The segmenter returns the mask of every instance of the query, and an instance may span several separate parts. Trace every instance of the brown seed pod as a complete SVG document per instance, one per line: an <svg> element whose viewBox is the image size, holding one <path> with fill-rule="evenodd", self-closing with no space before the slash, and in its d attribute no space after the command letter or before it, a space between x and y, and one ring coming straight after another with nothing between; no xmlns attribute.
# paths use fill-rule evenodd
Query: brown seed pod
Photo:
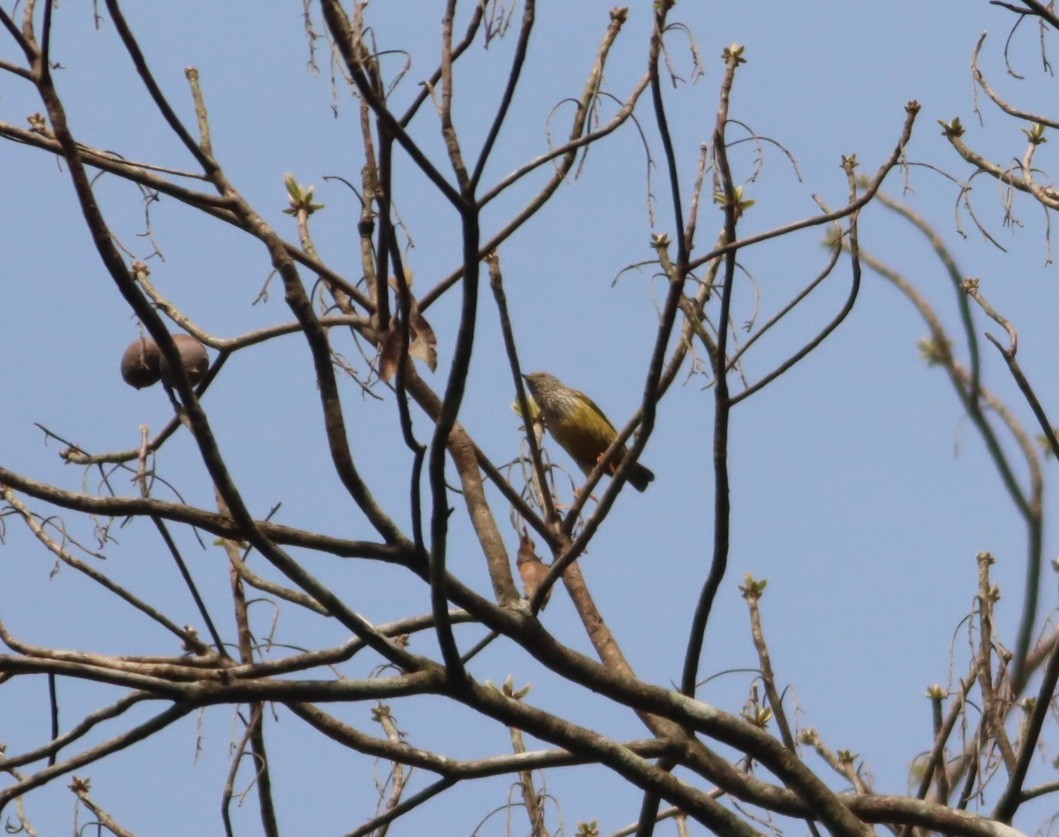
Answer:
<svg viewBox="0 0 1059 837"><path fill-rule="evenodd" d="M173 337L192 386L198 384L205 376L209 366L209 359L205 347L195 338L186 334L174 334ZM175 381L165 357L161 355L159 366L161 377L168 384L172 385Z"/></svg>
<svg viewBox="0 0 1059 837"><path fill-rule="evenodd" d="M140 337L128 346L122 357L120 369L123 380L129 385L138 389L154 385L160 379L160 351L155 341L148 337Z"/></svg>

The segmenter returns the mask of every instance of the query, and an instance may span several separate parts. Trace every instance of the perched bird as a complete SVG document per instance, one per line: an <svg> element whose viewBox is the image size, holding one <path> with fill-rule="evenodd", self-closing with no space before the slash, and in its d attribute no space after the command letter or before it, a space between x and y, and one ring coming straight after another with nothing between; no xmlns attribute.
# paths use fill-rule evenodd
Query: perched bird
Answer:
<svg viewBox="0 0 1059 837"><path fill-rule="evenodd" d="M549 373L537 372L523 376L543 418L544 425L556 442L570 455L585 474L589 474L618 435L616 430L598 406L584 393L566 386ZM655 476L649 469L635 462L627 472L629 483L642 493ZM614 473L626 450L623 446L614 455L608 466L608 473Z"/></svg>

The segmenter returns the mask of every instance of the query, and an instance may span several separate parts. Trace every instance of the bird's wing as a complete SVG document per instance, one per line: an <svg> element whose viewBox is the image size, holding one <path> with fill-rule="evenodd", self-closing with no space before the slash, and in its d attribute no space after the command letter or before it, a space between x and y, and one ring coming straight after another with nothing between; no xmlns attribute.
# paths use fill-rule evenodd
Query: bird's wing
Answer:
<svg viewBox="0 0 1059 837"><path fill-rule="evenodd" d="M617 431L603 412L594 401L582 392L578 391L578 395L585 400L595 412L607 425L615 435Z"/></svg>

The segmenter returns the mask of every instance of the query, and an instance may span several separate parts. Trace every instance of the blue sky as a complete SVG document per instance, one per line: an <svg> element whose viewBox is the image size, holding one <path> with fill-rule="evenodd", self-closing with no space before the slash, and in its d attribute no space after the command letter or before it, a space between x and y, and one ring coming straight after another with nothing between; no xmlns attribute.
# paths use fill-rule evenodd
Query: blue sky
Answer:
<svg viewBox="0 0 1059 837"><path fill-rule="evenodd" d="M961 672L967 645L962 619L974 602L977 552L995 553L1001 638L1011 644L1023 589L1025 534L984 450L941 372L925 365L915 344L927 331L909 304L877 276L868 273L856 309L831 339L794 370L734 411L731 441L733 533L729 570L710 626L702 670L702 699L738 711L756 665L739 585L745 572L770 581L762 608L778 677L793 688L800 724L817 728L831 747L861 753L881 792L904 792L909 763L931 740L926 687ZM1020 361L1048 410L1054 385L1056 287L1039 206L1016 198L1017 227L1003 227L1002 196L992 181L975 180L975 211L1007 252L986 243L963 216L966 239L956 232L957 186L970 172L945 141L936 121L961 117L969 144L1004 163L1024 152L1020 127L978 94L984 125L975 116L969 57L982 30L990 31L981 62L997 87L1028 109L1050 107L1055 82L1041 70L1032 26L1022 25L1011 52L1024 80L1005 79L1002 52L1012 15L983 1L746 3L729 1L676 7L703 58L706 77L665 91L687 195L700 145L712 131L724 46L744 43L748 61L737 76L730 114L794 155L801 181L779 148L767 144L744 234L815 214L814 193L834 208L846 197L840 155L853 153L871 174L895 145L910 98L922 104L908 160L908 197L952 247L963 271L1020 330ZM40 151L0 144L0 191L9 197L0 232L6 267L0 286L0 369L8 386L0 403L0 465L69 488L97 489L98 477L61 464L35 422L93 451L133 447L141 424L160 429L172 412L161 390L132 391L117 375L118 360L137 327L94 253L63 166ZM310 72L299 4L188 3L127 5L126 13L161 84L184 118L193 117L182 68L198 66L210 111L215 152L238 189L291 240L282 175L313 184L326 210L313 218L317 245L328 264L357 278L356 199L332 177L359 178L357 111L341 83L331 92L327 51L319 45L320 76ZM590 152L584 172L500 251L522 362L590 393L618 425L638 406L663 288L650 269L625 270L651 258L650 234L673 231L661 156L645 99L640 109L653 159L654 224L648 212L647 162L640 136L630 126ZM658 476L647 493L625 492L580 565L636 672L653 683L678 682L691 611L708 566L712 534L711 397L702 377L682 378L664 403L643 459ZM282 521L355 539L371 533L328 466L309 354L295 335L233 357L204 401L230 467L257 516L282 502ZM291 318L276 278L265 304L251 305L270 274L266 253L258 244L167 199L151 207L152 232L166 259L151 259L154 283L206 330L224 338ZM214 834L233 721L228 710L212 711L90 771L99 800L135 832L160 833L175 820ZM96 31L90 7L60 6L53 50L72 128L82 141L136 159L188 170L193 165L152 110L106 17ZM28 643L115 653L174 653L168 639L67 569L50 578L52 562L10 518L2 549L5 625ZM485 179L493 181L547 147L546 122L558 102L579 94L613 3L542 4L524 82ZM283 712L273 725L277 797L285 833L345 834L370 813L374 797L369 763L321 741ZM494 307L483 295L479 341L461 420L495 463L518 455L519 433ZM390 403L364 399L349 381L343 390L354 452L382 502L406 526L407 457ZM415 243L407 255L420 293L454 269L459 257L457 217L401 157L396 205ZM511 648L484 653L473 670L482 680L534 682L533 701L620 737L644 734L634 717L557 682ZM951 287L929 247L907 223L874 205L861 218L861 245L906 273L952 328L958 323ZM306 562L369 619L381 622L429 609L427 592L394 569L308 556ZM144 524L116 530L106 569L167 608L180 624L198 620L171 564ZM417 699L396 711L411 743L467 758L505 751L507 734L437 700ZM818 228L740 254L761 296L761 321L795 294L825 263ZM413 62L394 99L404 102L434 65L442 4L393 0L368 8L381 48L409 50ZM567 825L597 818L604 834L634 819L639 801L608 775L579 768L548 775ZM456 127L476 148L514 43L510 38L471 50L457 75ZM746 362L749 376L761 375L814 334L845 299L849 272L844 266ZM424 806L396 833L466 833L506 796L506 779ZM15 680L0 693L0 730L11 754L43 740L42 683ZM129 184L104 176L96 185L115 235L140 259L150 253L139 193ZM650 3L634 6L606 74L607 90L621 97L645 69ZM210 509L213 493L188 437L177 434L158 463L191 502ZM222 614L228 579L222 551L182 531L180 541L207 596ZM30 797L28 814L45 835L69 824L72 798L58 782ZM456 522L450 568L481 590L489 589L483 563L463 519ZM278 635L293 643L337 643L343 634L287 609L281 611ZM20 126L40 105L18 78L2 77L0 120ZM427 313L439 336L439 390L450 358L458 299L449 294ZM572 609L559 591L542 619L563 641L590 650ZM984 343L986 380L1036 432L994 349ZM107 701L107 689L61 683L65 719ZM528 185L496 201L484 218L487 232L498 228L530 192ZM415 134L445 171L434 116L425 110ZM721 214L705 204L697 242L704 249L720 229ZM674 32L668 41L675 67L691 78L687 39ZM736 293L737 321L753 316L753 285L745 280ZM751 174L755 152L748 143L732 153L738 179ZM368 727L370 706L335 708L350 723ZM1055 574L1045 570L1042 613L1056 605ZM335 345L363 374L368 365L348 339ZM1032 832L1052 808L1045 799L1021 825ZM251 802L237 816L243 833L256 833ZM551 116L556 135L564 132L570 105ZM906 184L897 170L886 187L894 195ZM20 58L7 38L0 59ZM273 614L261 605L262 633ZM116 491L136 490L118 475Z"/></svg>

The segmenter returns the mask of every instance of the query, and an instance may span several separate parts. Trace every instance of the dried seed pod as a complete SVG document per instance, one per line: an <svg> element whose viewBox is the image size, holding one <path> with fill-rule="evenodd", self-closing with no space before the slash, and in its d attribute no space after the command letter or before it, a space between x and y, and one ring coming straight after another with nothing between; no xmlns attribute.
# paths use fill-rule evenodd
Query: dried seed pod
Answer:
<svg viewBox="0 0 1059 837"><path fill-rule="evenodd" d="M160 351L155 341L148 337L140 337L128 346L121 359L121 374L124 381L131 386L139 389L154 385L160 379Z"/></svg>
<svg viewBox="0 0 1059 837"><path fill-rule="evenodd" d="M195 338L186 334L174 334L173 338L192 386L198 384L205 376L209 366L209 359L205 347ZM168 384L172 385L174 381L169 365L165 357L161 355L159 366L161 377Z"/></svg>

